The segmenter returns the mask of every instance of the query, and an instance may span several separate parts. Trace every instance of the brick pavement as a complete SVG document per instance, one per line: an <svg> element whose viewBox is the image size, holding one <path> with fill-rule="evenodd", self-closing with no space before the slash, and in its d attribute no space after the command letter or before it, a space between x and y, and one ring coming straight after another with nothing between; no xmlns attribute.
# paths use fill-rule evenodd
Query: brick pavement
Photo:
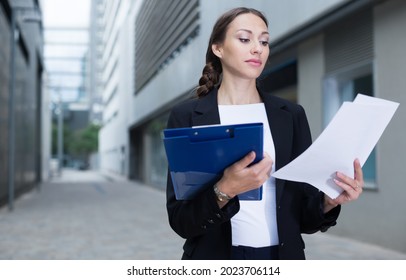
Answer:
<svg viewBox="0 0 406 280"><path fill-rule="evenodd" d="M102 259L175 259L180 257L182 242L168 226L165 209L165 197L163 192L155 189L131 182L112 182L99 174L92 172L76 172L69 170L64 170L63 178L56 178L49 182L43 183L39 192L33 191L23 196L15 202L15 209L10 213L6 206L0 210L0 259Z"/></svg>
<svg viewBox="0 0 406 280"><path fill-rule="evenodd" d="M92 171L84 171L64 170L62 175L40 185L40 191L34 190L24 195L15 201L15 209L10 213L6 206L0 209L0 259L7 260L19 259L36 260L51 260L55 259L72 260L90 259L95 260L112 260L161 259L165 260L178 259L181 255L183 240L174 233L168 225L165 206L165 193L161 190L156 189L109 174L102 174ZM406 255L369 244L362 243L324 233L319 233L305 237L307 259L406 259Z"/></svg>

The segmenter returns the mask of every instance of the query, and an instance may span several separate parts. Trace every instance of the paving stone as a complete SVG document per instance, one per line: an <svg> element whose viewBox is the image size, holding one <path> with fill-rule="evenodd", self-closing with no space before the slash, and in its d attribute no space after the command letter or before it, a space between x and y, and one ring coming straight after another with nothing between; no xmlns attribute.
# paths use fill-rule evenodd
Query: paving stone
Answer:
<svg viewBox="0 0 406 280"><path fill-rule="evenodd" d="M10 212L7 206L0 208L0 259L7 260L124 260L141 260L158 259L166 260L179 259L182 254L183 240L174 233L168 224L165 203L165 192L136 182L126 180L120 176L92 171L80 171L65 169L61 175L41 184L39 190L34 190L22 196L15 201L14 210ZM307 259L406 259L406 255L369 244L362 243L349 239L342 238L326 233L319 233L305 236Z"/></svg>

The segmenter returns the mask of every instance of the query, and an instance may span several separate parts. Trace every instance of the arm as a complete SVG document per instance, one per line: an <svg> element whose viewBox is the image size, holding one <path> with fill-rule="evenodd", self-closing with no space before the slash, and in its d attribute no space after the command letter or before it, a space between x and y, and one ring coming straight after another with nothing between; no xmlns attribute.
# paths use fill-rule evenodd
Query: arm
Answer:
<svg viewBox="0 0 406 280"><path fill-rule="evenodd" d="M301 230L305 233L313 233L317 231L325 231L330 227L335 225L341 209L340 205L332 203L326 199L324 194L312 186L307 184L302 184L302 217ZM307 119L304 109L298 105L298 109L294 115L294 127L296 136L293 145L294 157L298 156L308 148L312 143L309 125Z"/></svg>
<svg viewBox="0 0 406 280"><path fill-rule="evenodd" d="M224 207L220 209L214 193L213 186L214 182L208 185L203 192L199 193L193 200L176 200L176 199L170 174L168 171L167 182L167 190L166 188L167 200L166 204L169 222L173 230L179 235L184 238L189 238L204 234L212 227L220 226L224 222L229 221L231 217L237 213L239 209L239 202L237 197L234 198L227 203ZM183 127L188 127L192 126L190 118L190 111L187 111L190 107L175 108L172 112L169 118L167 128Z"/></svg>
<svg viewBox="0 0 406 280"><path fill-rule="evenodd" d="M176 200L170 176L168 173L167 196L167 204L166 202L168 216L170 225L175 232L180 236L184 238L190 238L205 234L210 228L219 226L223 223L230 220L239 210L239 201L237 197L234 198L229 201L221 208L218 204L212 185L207 186L204 191L200 193L192 200Z"/></svg>

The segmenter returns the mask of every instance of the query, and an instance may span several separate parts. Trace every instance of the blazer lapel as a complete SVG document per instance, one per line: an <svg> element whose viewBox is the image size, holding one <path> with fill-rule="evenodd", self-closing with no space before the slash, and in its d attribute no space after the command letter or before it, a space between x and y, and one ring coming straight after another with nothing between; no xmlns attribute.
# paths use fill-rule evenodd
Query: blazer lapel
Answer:
<svg viewBox="0 0 406 280"><path fill-rule="evenodd" d="M261 93L261 96L264 102L266 109L268 120L270 127L275 148L276 164L275 169L277 170L285 165L290 162L291 154L292 150L291 150L293 138L293 122L291 114L284 109L284 104L278 101L278 99L274 98L269 94ZM276 179L276 197L278 205L282 194L285 180Z"/></svg>
<svg viewBox="0 0 406 280"><path fill-rule="evenodd" d="M217 88L214 88L208 95L198 100L197 104L194 110L192 117L192 126L208 125L215 124L220 124L220 118L218 109L217 94L218 93Z"/></svg>

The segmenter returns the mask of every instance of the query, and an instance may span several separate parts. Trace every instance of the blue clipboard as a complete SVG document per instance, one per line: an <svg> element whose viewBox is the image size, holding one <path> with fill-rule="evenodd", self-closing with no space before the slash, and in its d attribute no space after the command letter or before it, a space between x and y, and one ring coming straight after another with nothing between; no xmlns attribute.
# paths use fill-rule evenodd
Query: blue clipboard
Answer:
<svg viewBox="0 0 406 280"><path fill-rule="evenodd" d="M221 125L187 128L163 129L164 136L163 140L175 193L177 200L190 200L202 190L206 187L212 185L221 178L224 169L239 160L253 150L256 154L255 163L259 161L263 158L263 123L247 123L249 124ZM239 199L244 200L262 200L262 185L260 188L243 193L238 195Z"/></svg>

